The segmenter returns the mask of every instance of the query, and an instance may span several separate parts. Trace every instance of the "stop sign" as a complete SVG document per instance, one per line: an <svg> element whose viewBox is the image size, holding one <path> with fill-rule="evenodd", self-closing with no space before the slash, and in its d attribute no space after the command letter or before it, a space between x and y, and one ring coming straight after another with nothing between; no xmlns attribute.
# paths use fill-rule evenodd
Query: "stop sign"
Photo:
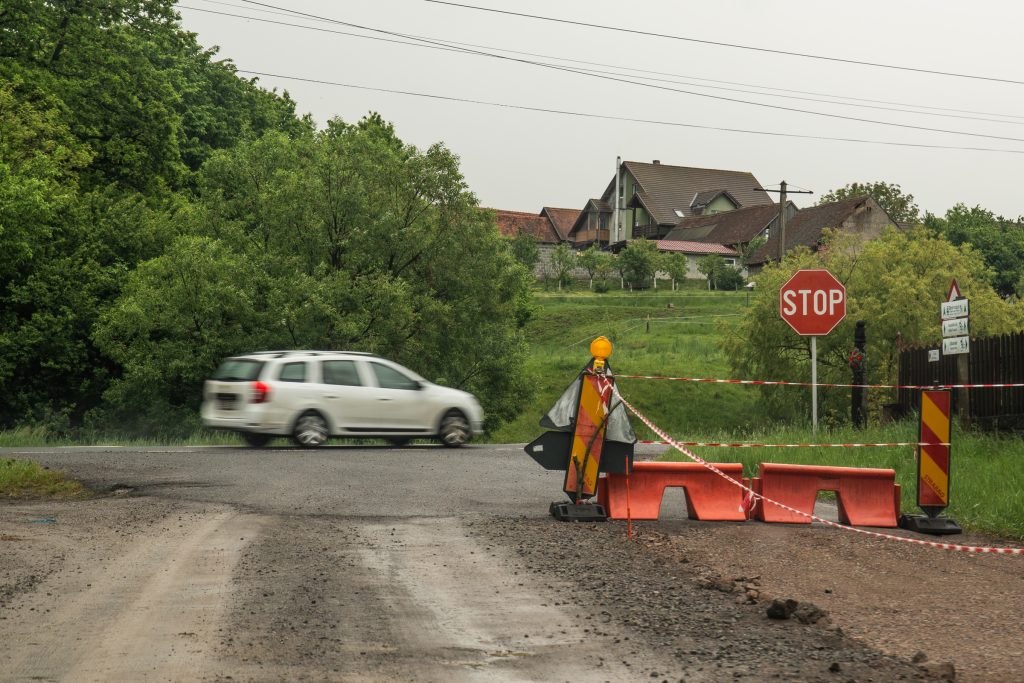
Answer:
<svg viewBox="0 0 1024 683"><path fill-rule="evenodd" d="M821 269L798 270L780 289L780 316L799 334L805 336L824 336L831 332L846 315L846 288L829 271Z"/></svg>

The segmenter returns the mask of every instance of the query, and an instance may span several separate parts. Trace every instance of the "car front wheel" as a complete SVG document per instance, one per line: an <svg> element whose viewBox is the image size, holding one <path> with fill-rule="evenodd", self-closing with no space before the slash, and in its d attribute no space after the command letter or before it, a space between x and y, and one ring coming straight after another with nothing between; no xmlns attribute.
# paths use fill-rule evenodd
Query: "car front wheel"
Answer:
<svg viewBox="0 0 1024 683"><path fill-rule="evenodd" d="M300 416L295 425L293 432L293 440L298 446L306 448L315 448L327 441L329 430L325 419L318 413L310 411Z"/></svg>
<svg viewBox="0 0 1024 683"><path fill-rule="evenodd" d="M462 413L455 410L448 412L442 420L439 432L439 436L441 441L445 446L454 448L463 446L469 439L470 435L470 426L468 421Z"/></svg>

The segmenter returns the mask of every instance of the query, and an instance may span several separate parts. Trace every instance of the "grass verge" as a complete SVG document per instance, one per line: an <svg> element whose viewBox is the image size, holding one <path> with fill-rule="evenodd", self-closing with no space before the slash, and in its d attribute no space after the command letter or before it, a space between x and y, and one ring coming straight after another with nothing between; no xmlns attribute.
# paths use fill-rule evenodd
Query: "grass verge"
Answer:
<svg viewBox="0 0 1024 683"><path fill-rule="evenodd" d="M1024 441L1019 438L954 429L951 463L950 505L944 514L955 519L966 529L985 532L1016 539L1024 538ZM914 447L856 448L736 448L696 447L691 449L702 458L715 462L742 462L746 476L756 476L758 463L766 462L894 469L902 496L902 511L909 513L919 513L916 503L916 464ZM704 434L672 434L673 438L683 441L778 443L870 443L915 442L918 438L916 421L906 421L885 426L858 430L849 428L820 431L814 436L809 429L794 427L777 427L738 436L732 433ZM667 460L689 460L683 454L671 449L663 458ZM658 438L647 434L637 434L642 438Z"/></svg>
<svg viewBox="0 0 1024 683"><path fill-rule="evenodd" d="M63 472L51 470L34 462L14 459L0 459L0 499L54 498L63 499L74 499L88 497L88 491L79 483L67 477Z"/></svg>

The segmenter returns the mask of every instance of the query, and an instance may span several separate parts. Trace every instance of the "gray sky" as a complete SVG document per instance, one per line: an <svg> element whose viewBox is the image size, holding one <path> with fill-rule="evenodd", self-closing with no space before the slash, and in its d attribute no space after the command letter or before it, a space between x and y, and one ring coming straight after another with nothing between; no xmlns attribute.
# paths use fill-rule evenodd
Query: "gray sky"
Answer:
<svg viewBox="0 0 1024 683"><path fill-rule="evenodd" d="M457 8L418 0L335 2L324 0L266 0L267 4L375 28L454 42L609 64L616 68L559 63L576 68L658 71L676 75L626 74L616 78L652 77L684 82L659 85L720 96L882 121L1018 139L1022 142L900 128L721 101L463 53L408 46L211 14L199 8L339 31L379 35L303 17L291 17L239 0L181 0L182 25L243 69L313 79L518 105L719 127L895 142L1024 151L1024 85L883 69L628 34ZM784 180L819 194L854 181L883 180L900 184L924 210L942 214L956 202L981 206L1012 218L1024 213L1024 154L927 149L776 137L557 115L366 91L264 76L261 85L287 91L320 125L335 115L352 122L374 109L393 122L402 139L423 148L439 140L460 156L467 181L484 206L535 212L543 206L582 208L587 199L599 195L613 175L615 158L752 172L766 186ZM914 0L852 2L723 0L712 2L662 2L454 0L468 4L652 32L848 59L1024 81L1024 4L1010 1L961 3ZM766 88L811 91L831 96L795 95L820 99L857 98L898 103L872 105L917 111L910 113L768 96ZM976 111L956 115L997 121L926 115L921 107ZM816 195L795 197L798 205L814 204ZM732 92L707 86L757 91Z"/></svg>

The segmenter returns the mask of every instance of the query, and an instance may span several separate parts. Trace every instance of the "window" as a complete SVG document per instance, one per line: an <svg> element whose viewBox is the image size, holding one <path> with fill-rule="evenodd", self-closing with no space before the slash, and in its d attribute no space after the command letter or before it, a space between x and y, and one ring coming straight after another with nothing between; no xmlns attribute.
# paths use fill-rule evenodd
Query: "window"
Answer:
<svg viewBox="0 0 1024 683"><path fill-rule="evenodd" d="M294 362L284 364L280 372L279 379L286 382L304 382L306 375L306 362Z"/></svg>
<svg viewBox="0 0 1024 683"><path fill-rule="evenodd" d="M224 381L251 381L257 379L265 362L255 360L230 358L223 361L214 374L212 379Z"/></svg>
<svg viewBox="0 0 1024 683"><path fill-rule="evenodd" d="M679 218L683 218L684 216L684 212L679 209L674 209L674 214Z"/></svg>
<svg viewBox="0 0 1024 683"><path fill-rule="evenodd" d="M608 230L608 221L609 217L608 214L600 214L600 230Z"/></svg>
<svg viewBox="0 0 1024 683"><path fill-rule="evenodd" d="M729 258L727 258L723 260L727 265L731 265L729 266L735 265L735 259Z"/></svg>
<svg viewBox="0 0 1024 683"><path fill-rule="evenodd" d="M398 371L388 366L378 363L369 363L377 379L378 385L382 388L389 389L414 390L419 388L419 383L415 381Z"/></svg>
<svg viewBox="0 0 1024 683"><path fill-rule="evenodd" d="M322 365L323 381L326 384L349 386L362 386L354 360L331 360L329 361L324 361Z"/></svg>

